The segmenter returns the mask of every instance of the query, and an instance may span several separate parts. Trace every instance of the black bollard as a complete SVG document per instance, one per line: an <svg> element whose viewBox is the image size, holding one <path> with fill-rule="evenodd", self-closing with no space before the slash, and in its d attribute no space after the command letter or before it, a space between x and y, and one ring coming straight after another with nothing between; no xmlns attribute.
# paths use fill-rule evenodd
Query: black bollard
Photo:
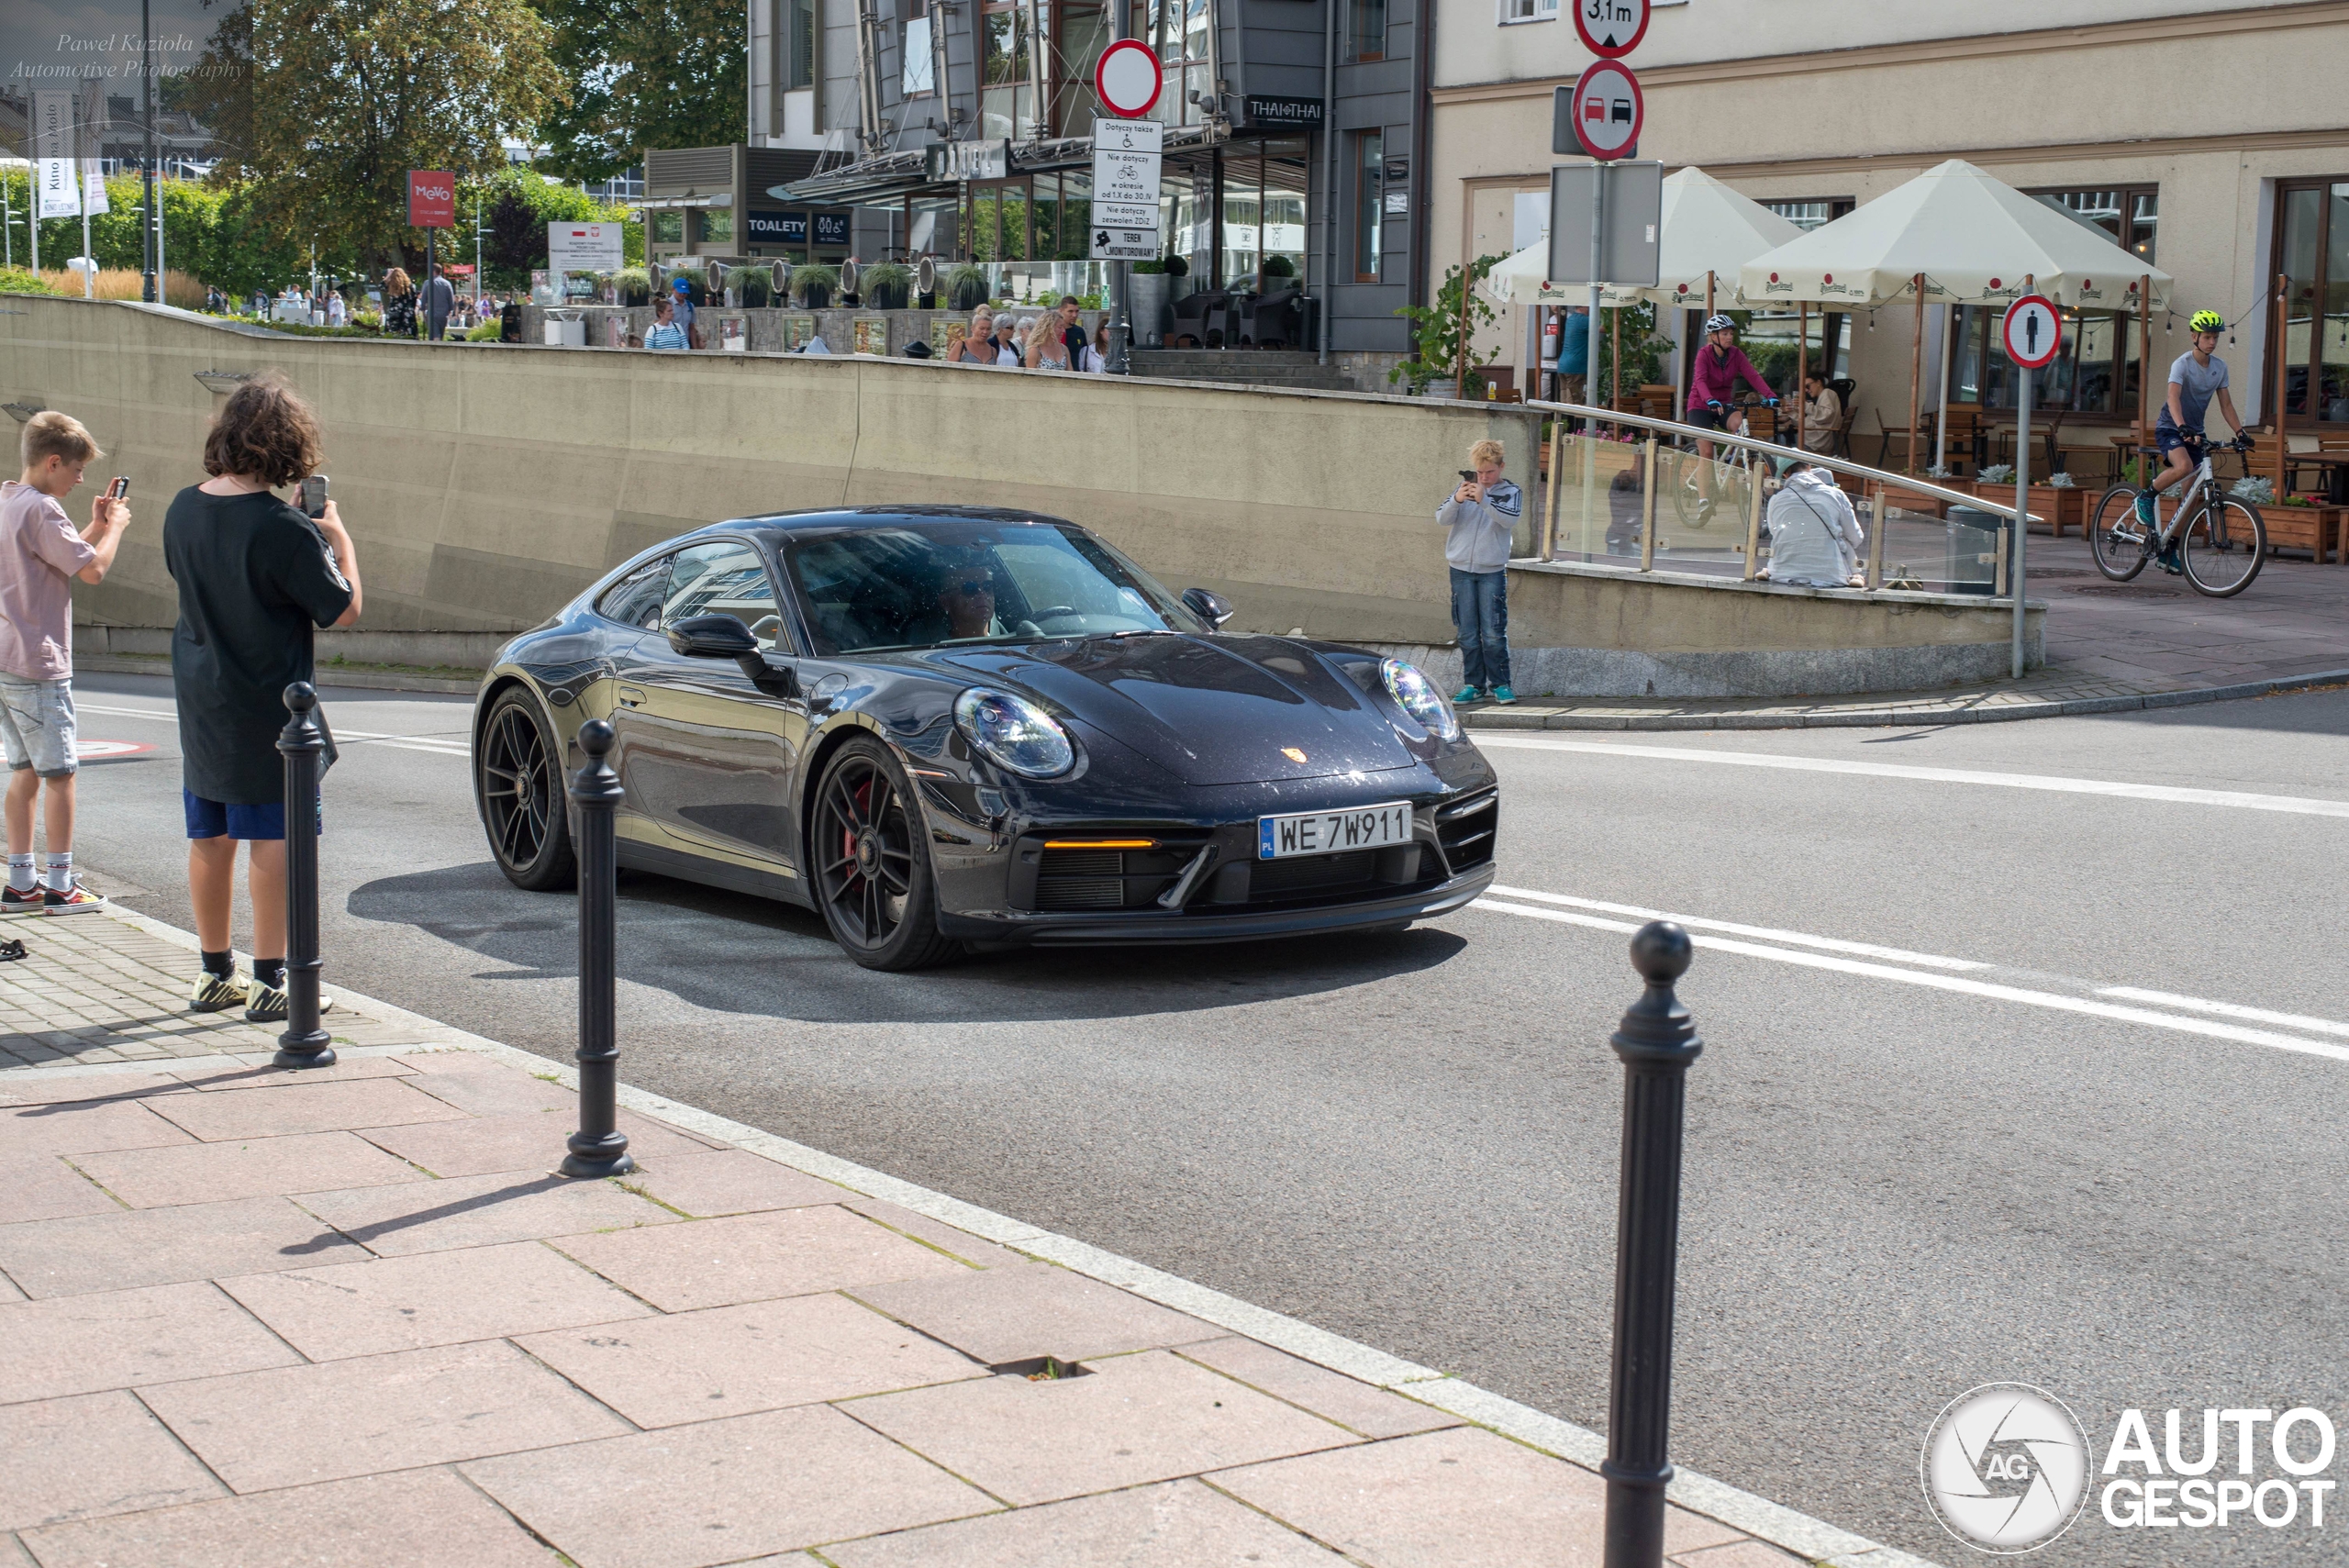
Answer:
<svg viewBox="0 0 2349 1568"><path fill-rule="evenodd" d="M1642 927L1631 940L1631 963L1646 981L1646 992L1624 1016L1610 1043L1626 1066L1608 1457L1600 1468L1607 1484L1604 1568L1657 1568L1663 1560L1667 1485L1674 1473L1667 1453L1686 1071L1703 1050L1691 1018L1672 990L1691 962L1691 940L1679 925L1661 920Z"/></svg>
<svg viewBox="0 0 2349 1568"><path fill-rule="evenodd" d="M329 1036L319 1022L319 903L317 848L319 760L326 742L314 716L317 699L314 687L299 681L286 687L283 698L290 716L275 744L283 756L286 918L285 983L288 1004L287 1022L273 1062L281 1068L325 1067L337 1062Z"/></svg>
<svg viewBox="0 0 2349 1568"><path fill-rule="evenodd" d="M598 718L581 726L577 740L587 759L570 785L570 797L577 806L575 825L579 907L579 1026L575 1059L579 1064L579 1129L568 1141L569 1153L558 1169L565 1176L593 1178L623 1174L637 1168L627 1151L628 1138L617 1129L616 951L616 861L614 813L624 789L606 757L616 738L610 724Z"/></svg>

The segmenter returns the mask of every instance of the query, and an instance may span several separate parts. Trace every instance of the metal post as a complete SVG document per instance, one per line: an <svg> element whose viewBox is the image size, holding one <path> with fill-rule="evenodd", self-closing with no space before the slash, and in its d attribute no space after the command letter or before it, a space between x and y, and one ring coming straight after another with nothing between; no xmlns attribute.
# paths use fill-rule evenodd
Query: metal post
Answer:
<svg viewBox="0 0 2349 1568"><path fill-rule="evenodd" d="M142 217L142 300L146 303L158 303L161 300L155 240L156 193L153 93L154 83L153 39L150 0L141 0L141 35L142 55L141 87L143 214Z"/></svg>
<svg viewBox="0 0 2349 1568"><path fill-rule="evenodd" d="M1656 479L1658 444L1656 438L1652 431L1645 444L1643 481L1641 571L1652 571L1657 511Z"/></svg>
<svg viewBox="0 0 2349 1568"><path fill-rule="evenodd" d="M1867 561L1865 585L1871 592L1882 586L1881 567L1884 540L1890 509L1887 494L1881 482L1872 482L1871 485L1874 500L1872 525L1869 531Z"/></svg>
<svg viewBox="0 0 2349 1568"><path fill-rule="evenodd" d="M1676 1263L1687 1071L1703 1050L1690 1017L1672 988L1689 965L1693 951L1687 931L1670 921L1642 926L1631 941L1631 962L1647 984L1643 995L1624 1015L1609 1043L1625 1066L1608 1454L1599 1471L1607 1485L1603 1556L1605 1568L1659 1568L1664 1551L1667 1485L1675 1473L1667 1457Z"/></svg>
<svg viewBox="0 0 2349 1568"><path fill-rule="evenodd" d="M2017 366L2019 399L2015 484L2015 511L2010 580L2013 606L2011 645L2012 675L2020 680L2025 669L2026 559L2032 372L2029 367Z"/></svg>
<svg viewBox="0 0 2349 1568"><path fill-rule="evenodd" d="M1753 581L1758 568L1758 552L1764 512L1764 476L1767 461L1760 452L1749 452L1752 460L1749 469L1749 524L1744 553L1743 580Z"/></svg>
<svg viewBox="0 0 2349 1568"><path fill-rule="evenodd" d="M286 1069L331 1066L337 1058L319 1017L319 907L317 847L319 761L326 741L314 716L317 699L314 686L298 681L284 688L284 702L290 715L275 744L283 758L286 920L285 984L288 1001L287 1028L281 1033L273 1064Z"/></svg>
<svg viewBox="0 0 2349 1568"><path fill-rule="evenodd" d="M1586 403L1591 406L1603 407L1598 396L1601 338L1603 243L1605 213L1604 197L1607 164L1593 162L1589 271L1589 295L1586 334ZM1609 392L1612 396L1620 381L1620 365L1610 374ZM1588 433L1596 436L1596 420Z"/></svg>
<svg viewBox="0 0 2349 1568"><path fill-rule="evenodd" d="M1557 532L1557 512L1562 484L1562 472L1566 441L1565 417L1562 414L1553 417L1549 475L1540 548L1540 559L1546 562L1553 559Z"/></svg>
<svg viewBox="0 0 2349 1568"><path fill-rule="evenodd" d="M1954 318L1954 306L1943 306L1939 353L1939 416L1935 453L1935 469L1946 473L1949 400L1951 375L1951 333Z"/></svg>
<svg viewBox="0 0 2349 1568"><path fill-rule="evenodd" d="M1807 428L1808 396L1808 301L1798 303L1798 380L1795 387L1798 402L1798 448L1808 451Z"/></svg>
<svg viewBox="0 0 2349 1568"><path fill-rule="evenodd" d="M568 1177L596 1178L622 1174L636 1169L625 1135L617 1129L616 948L616 851L614 811L625 793L607 757L616 737L609 723L597 718L581 726L577 740L587 759L570 784L570 798L577 806L576 819L579 912L579 1023L575 1059L579 1065L579 1129L568 1140L569 1152L558 1171Z"/></svg>

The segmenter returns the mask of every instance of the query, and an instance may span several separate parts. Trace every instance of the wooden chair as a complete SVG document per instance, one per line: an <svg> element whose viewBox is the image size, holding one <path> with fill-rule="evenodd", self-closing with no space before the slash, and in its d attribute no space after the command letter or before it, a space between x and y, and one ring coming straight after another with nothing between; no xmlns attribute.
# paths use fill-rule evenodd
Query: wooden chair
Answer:
<svg viewBox="0 0 2349 1568"><path fill-rule="evenodd" d="M1907 468L1912 450L1920 457L1930 445L1932 416L1929 410L1920 409L1918 426L1904 432L1894 430L1879 406L1876 411L1879 425L1880 439L1876 467L1888 471ZM1898 460L1894 462L1894 449L1898 444Z"/></svg>
<svg viewBox="0 0 2349 1568"><path fill-rule="evenodd" d="M1947 412L1947 432L1944 450L1954 472L1963 472L1969 463L1976 471L1987 462L1987 436L1980 405L1951 405Z"/></svg>

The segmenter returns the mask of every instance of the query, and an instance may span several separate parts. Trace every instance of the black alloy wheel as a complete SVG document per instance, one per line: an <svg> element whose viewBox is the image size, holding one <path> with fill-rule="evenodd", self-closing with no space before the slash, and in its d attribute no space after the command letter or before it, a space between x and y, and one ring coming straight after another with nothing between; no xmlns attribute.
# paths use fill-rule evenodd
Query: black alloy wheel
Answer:
<svg viewBox="0 0 2349 1568"><path fill-rule="evenodd" d="M511 687L494 701L476 755L477 788L484 828L499 868L513 884L529 891L550 891L572 885L576 875L567 814L567 795L557 748L529 694Z"/></svg>
<svg viewBox="0 0 2349 1568"><path fill-rule="evenodd" d="M959 951L961 945L938 930L935 888L918 804L909 799L905 775L884 744L862 735L850 739L829 762L817 790L808 854L818 902L835 940L860 966L886 971L906 971L934 965Z"/></svg>

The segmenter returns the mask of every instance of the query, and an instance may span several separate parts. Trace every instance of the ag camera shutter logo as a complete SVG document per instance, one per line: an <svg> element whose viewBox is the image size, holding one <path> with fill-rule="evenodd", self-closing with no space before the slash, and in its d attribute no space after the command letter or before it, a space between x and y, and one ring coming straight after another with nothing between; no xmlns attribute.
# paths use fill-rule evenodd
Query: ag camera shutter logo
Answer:
<svg viewBox="0 0 2349 1568"><path fill-rule="evenodd" d="M2051 1394L2032 1385L1998 1382L1973 1389L1947 1406L1931 1427L1920 1455L1920 1477L1929 1506L1943 1527L1966 1544L1994 1554L2020 1554L2036 1550L2063 1534L2077 1518L2086 1500L2091 1461L2084 1430L2070 1410Z"/></svg>

